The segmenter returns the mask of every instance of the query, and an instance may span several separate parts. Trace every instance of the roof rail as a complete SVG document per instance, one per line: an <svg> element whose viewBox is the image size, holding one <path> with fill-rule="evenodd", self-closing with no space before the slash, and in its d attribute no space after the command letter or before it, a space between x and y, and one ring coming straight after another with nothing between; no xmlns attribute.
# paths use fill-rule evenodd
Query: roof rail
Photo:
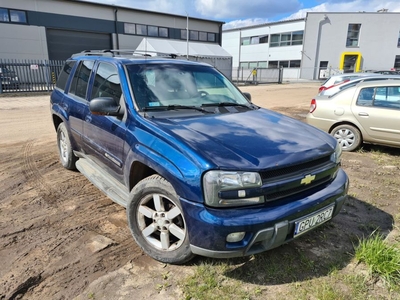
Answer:
<svg viewBox="0 0 400 300"><path fill-rule="evenodd" d="M106 49L102 50L83 50L82 52L74 54L71 56L73 57L85 55L86 56L114 56L110 49Z"/></svg>
<svg viewBox="0 0 400 300"><path fill-rule="evenodd" d="M180 54L170 53L165 53L153 51L136 50L130 49L106 49L102 50L85 50L79 53L73 54L72 57L80 56L84 55L85 56L108 56L112 57L119 56L126 56L128 55L144 57L166 57L174 59L179 56L181 56Z"/></svg>

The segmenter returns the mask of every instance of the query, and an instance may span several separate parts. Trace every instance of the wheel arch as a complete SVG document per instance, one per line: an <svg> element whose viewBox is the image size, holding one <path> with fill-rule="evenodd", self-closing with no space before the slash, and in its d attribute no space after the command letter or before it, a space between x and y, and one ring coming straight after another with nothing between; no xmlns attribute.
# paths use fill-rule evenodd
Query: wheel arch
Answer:
<svg viewBox="0 0 400 300"><path fill-rule="evenodd" d="M131 191L134 187L139 182L145 178L149 177L152 175L156 174L161 175L153 169L147 165L139 161L135 161L131 164L129 174L129 190Z"/></svg>
<svg viewBox="0 0 400 300"><path fill-rule="evenodd" d="M345 125L349 125L355 127L360 133L362 142L364 140L363 136L363 132L359 125L352 123L354 122L346 121L341 121L332 125L329 129L328 133L331 134L333 129L338 126Z"/></svg>
<svg viewBox="0 0 400 300"><path fill-rule="evenodd" d="M53 114L52 116L54 128L56 132L58 127L62 122L64 122L62 118L57 115Z"/></svg>

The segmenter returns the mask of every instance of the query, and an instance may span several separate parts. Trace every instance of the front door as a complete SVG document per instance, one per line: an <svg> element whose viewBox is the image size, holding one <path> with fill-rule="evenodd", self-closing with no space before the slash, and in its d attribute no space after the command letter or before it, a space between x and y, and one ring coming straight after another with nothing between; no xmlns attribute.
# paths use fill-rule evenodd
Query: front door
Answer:
<svg viewBox="0 0 400 300"><path fill-rule="evenodd" d="M115 173L116 177L121 178L122 174L123 160L123 151L126 128L125 123L123 118L112 116L95 115L87 110L84 121L84 135L86 147L86 151L98 161L106 166ZM122 105L124 105L124 101L120 85L120 79L117 67L113 64L101 62L98 66L95 75L90 100L99 97L110 97Z"/></svg>

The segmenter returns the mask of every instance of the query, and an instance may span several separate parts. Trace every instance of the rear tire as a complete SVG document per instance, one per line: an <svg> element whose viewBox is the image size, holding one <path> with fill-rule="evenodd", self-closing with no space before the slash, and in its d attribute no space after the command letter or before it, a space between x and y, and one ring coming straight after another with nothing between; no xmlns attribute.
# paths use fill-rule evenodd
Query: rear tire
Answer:
<svg viewBox="0 0 400 300"><path fill-rule="evenodd" d="M190 246L188 232L179 198L171 184L159 175L153 175L139 182L132 190L127 206L127 216L129 227L134 238L138 245L151 257L164 263L175 264L182 264L192 259L195 255L190 251Z"/></svg>
<svg viewBox="0 0 400 300"><path fill-rule="evenodd" d="M336 127L331 131L331 135L336 138L341 146L343 151L349 151L347 152L353 151L360 147L363 141L362 142L362 137L360 131L354 126L346 124L342 125L340 125Z"/></svg>
<svg viewBox="0 0 400 300"><path fill-rule="evenodd" d="M75 164L77 160L77 158L74 154L72 148L68 132L64 123L60 123L60 124L57 129L57 142L60 160L60 161L64 168L71 170L76 170L76 168Z"/></svg>

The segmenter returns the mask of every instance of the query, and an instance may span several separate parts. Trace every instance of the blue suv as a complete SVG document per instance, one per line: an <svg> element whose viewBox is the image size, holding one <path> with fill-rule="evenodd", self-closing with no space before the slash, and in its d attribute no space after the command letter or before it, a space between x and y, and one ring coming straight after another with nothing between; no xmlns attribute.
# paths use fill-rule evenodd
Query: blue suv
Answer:
<svg viewBox="0 0 400 300"><path fill-rule="evenodd" d="M347 196L348 178L341 168L341 149L333 137L311 126L278 113L261 108L251 103L249 94L243 93L216 69L210 65L165 57L153 57L146 55L121 54L117 51L88 51L74 55L66 62L51 97L52 120L56 131L60 161L66 169L77 169L112 200L126 208L128 223L133 236L139 246L150 256L165 263L180 264L187 262L195 255L224 258L251 255L279 246L315 228L338 214Z"/></svg>

